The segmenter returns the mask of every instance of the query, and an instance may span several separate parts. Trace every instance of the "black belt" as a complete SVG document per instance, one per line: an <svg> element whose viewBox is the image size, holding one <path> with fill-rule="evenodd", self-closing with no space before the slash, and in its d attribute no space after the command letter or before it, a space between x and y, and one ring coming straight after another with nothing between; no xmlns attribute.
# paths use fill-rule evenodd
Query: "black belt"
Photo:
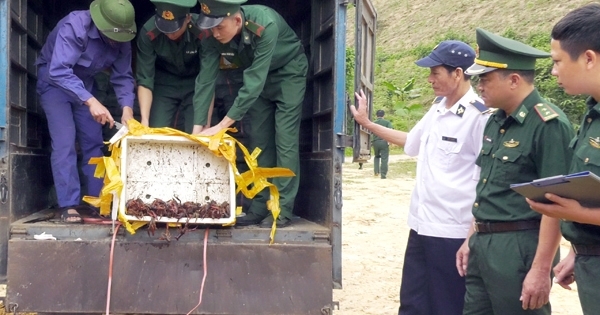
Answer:
<svg viewBox="0 0 600 315"><path fill-rule="evenodd" d="M589 256L600 256L600 245L577 245L573 244L572 247L576 255Z"/></svg>
<svg viewBox="0 0 600 315"><path fill-rule="evenodd" d="M539 229L540 225L540 220L528 220L526 221L519 221L497 222L490 222L476 221L474 227L476 232L481 233L488 233L507 232L511 231L532 230Z"/></svg>

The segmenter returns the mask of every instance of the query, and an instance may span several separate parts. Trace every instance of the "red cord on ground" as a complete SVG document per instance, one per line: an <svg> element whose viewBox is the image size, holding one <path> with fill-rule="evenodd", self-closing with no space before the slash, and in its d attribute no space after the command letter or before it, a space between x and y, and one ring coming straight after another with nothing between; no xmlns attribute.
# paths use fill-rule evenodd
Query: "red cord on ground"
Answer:
<svg viewBox="0 0 600 315"><path fill-rule="evenodd" d="M111 291L112 279L113 258L114 254L114 247L117 233L120 226L120 222L117 222L115 229L113 232L113 234L110 251L109 261L108 282L107 294L106 311L105 315L109 315Z"/></svg>
<svg viewBox="0 0 600 315"><path fill-rule="evenodd" d="M201 285L199 296L199 301L197 305L191 310L185 315L189 315L194 311L201 305L202 301L203 291L206 278L207 274L207 260L206 256L208 235L209 233L209 228L206 228L205 233L204 239L203 258L203 273L204 273Z"/></svg>

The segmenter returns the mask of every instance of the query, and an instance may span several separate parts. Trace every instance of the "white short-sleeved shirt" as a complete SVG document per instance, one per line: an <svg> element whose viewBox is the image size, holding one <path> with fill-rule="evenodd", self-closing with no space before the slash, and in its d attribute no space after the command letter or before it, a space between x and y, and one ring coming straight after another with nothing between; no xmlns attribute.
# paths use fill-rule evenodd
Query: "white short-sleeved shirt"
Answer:
<svg viewBox="0 0 600 315"><path fill-rule="evenodd" d="M476 185L479 178L479 167L474 163L481 149L484 127L490 115L483 106L476 107L471 101L482 102L472 88L451 108L446 109L446 98L433 104L426 114L408 134L404 149L409 156L418 156L416 179L416 184L412 194L408 223L409 227L422 235L446 238L466 238L472 219L472 207L476 193Z"/></svg>

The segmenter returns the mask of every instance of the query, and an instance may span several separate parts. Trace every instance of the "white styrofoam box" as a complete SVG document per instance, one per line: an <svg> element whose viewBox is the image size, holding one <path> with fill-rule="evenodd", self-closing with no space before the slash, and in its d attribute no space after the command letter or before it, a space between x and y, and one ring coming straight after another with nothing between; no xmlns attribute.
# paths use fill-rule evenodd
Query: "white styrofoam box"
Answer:
<svg viewBox="0 0 600 315"><path fill-rule="evenodd" d="M217 219L190 219L188 223L193 224L229 224L235 221L235 186L233 170L225 158L216 156L205 146L181 136L145 135L141 136L129 136L122 139L121 167L121 178L124 185L120 200L121 209L125 209L125 205L128 200L139 198L149 205L157 198L167 201L176 197L183 203L189 201L204 204L213 200L220 204L226 200L230 205L230 217ZM138 217L125 214L128 221L151 221L151 216ZM161 218L154 222L172 222L187 223L187 217L178 221L177 218ZM234 145L230 140L227 145Z"/></svg>

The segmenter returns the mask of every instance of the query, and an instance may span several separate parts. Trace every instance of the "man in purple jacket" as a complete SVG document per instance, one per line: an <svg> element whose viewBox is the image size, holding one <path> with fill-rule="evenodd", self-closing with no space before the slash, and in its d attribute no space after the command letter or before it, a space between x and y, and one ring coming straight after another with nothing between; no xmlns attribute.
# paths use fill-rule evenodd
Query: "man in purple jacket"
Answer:
<svg viewBox="0 0 600 315"><path fill-rule="evenodd" d="M83 159L83 172L87 186L87 195L98 196L103 183L102 179L93 177L95 166L87 164L90 158L103 155L102 125L109 122L111 129L115 121L105 106L92 96L93 76L104 69L111 68L111 82L114 88L120 105L123 109L122 124L133 118L134 82L131 67L131 47L130 42L136 34L133 5L127 0L96 0L91 3L89 10L72 12L61 20L49 35L37 61L38 69L37 91L40 96L40 103L46 115L52 143L51 162L58 203L61 208L61 220L66 223L81 223L82 219L74 207L80 203L81 197L80 180L77 167L76 141L78 143Z"/></svg>

